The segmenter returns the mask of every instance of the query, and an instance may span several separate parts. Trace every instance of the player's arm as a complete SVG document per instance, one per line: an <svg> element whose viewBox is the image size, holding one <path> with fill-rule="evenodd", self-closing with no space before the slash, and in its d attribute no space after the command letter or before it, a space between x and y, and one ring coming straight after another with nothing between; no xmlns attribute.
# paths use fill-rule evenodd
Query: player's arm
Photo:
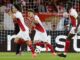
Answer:
<svg viewBox="0 0 80 60"><path fill-rule="evenodd" d="M39 23L39 17L37 16L33 17L26 17L33 22L35 25L35 23Z"/></svg>
<svg viewBox="0 0 80 60"><path fill-rule="evenodd" d="M80 24L80 18L79 15L77 19L78 23L76 27L75 31L76 33Z"/></svg>
<svg viewBox="0 0 80 60"><path fill-rule="evenodd" d="M32 23L39 23L37 19L36 19L32 21L34 22Z"/></svg>

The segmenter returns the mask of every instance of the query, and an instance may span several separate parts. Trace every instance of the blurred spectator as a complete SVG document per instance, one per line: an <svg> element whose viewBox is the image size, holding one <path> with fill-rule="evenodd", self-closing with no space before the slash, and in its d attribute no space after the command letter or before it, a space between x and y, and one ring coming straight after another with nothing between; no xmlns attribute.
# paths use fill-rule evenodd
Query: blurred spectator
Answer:
<svg viewBox="0 0 80 60"><path fill-rule="evenodd" d="M10 0L5 0L1 1L3 2L2 6L0 8L0 12L8 12L12 5Z"/></svg>
<svg viewBox="0 0 80 60"><path fill-rule="evenodd" d="M4 17L4 14L6 12L8 12L12 5L10 0L2 0L2 4L3 3L1 7L0 8L0 13L2 13Z"/></svg>
<svg viewBox="0 0 80 60"><path fill-rule="evenodd" d="M46 4L47 3L42 3L42 1L38 7L38 11L41 12L46 12L47 11Z"/></svg>
<svg viewBox="0 0 80 60"><path fill-rule="evenodd" d="M53 7L51 3L52 2L48 2L47 8L47 12L53 12Z"/></svg>
<svg viewBox="0 0 80 60"><path fill-rule="evenodd" d="M27 3L26 6L27 9L31 9L30 8L35 10L37 13L38 7L37 0L30 0L25 3Z"/></svg>
<svg viewBox="0 0 80 60"><path fill-rule="evenodd" d="M33 0L33 7L32 7L36 13L37 11L38 13L38 7L37 0Z"/></svg>
<svg viewBox="0 0 80 60"><path fill-rule="evenodd" d="M36 0L36 2L39 6L41 4L39 3L43 0Z"/></svg>
<svg viewBox="0 0 80 60"><path fill-rule="evenodd" d="M63 3L59 3L59 5L57 5L58 13L63 13L65 11L65 7L64 7Z"/></svg>
<svg viewBox="0 0 80 60"><path fill-rule="evenodd" d="M64 12L63 14L63 18L61 18L59 24L58 22L57 29L55 30L60 31L69 31L69 25L70 23L67 12Z"/></svg>
<svg viewBox="0 0 80 60"><path fill-rule="evenodd" d="M0 8L0 13L4 13L6 8L6 6L2 5Z"/></svg>
<svg viewBox="0 0 80 60"><path fill-rule="evenodd" d="M52 0L48 2L47 3L47 7L46 5L47 9L47 12L58 12L58 11L56 3Z"/></svg>
<svg viewBox="0 0 80 60"><path fill-rule="evenodd" d="M26 6L26 0L17 0L16 4L17 3L23 5L21 6Z"/></svg>
<svg viewBox="0 0 80 60"><path fill-rule="evenodd" d="M2 18L0 18L4 27L4 30L13 30L14 29L14 25L12 19L7 13L11 8L13 5L12 5L10 0L3 0L3 4L0 8L0 17Z"/></svg>
<svg viewBox="0 0 80 60"><path fill-rule="evenodd" d="M0 0L0 7L2 4L2 0Z"/></svg>
<svg viewBox="0 0 80 60"><path fill-rule="evenodd" d="M4 13L6 8L5 3L6 3L5 0L2 0L1 2L2 4L0 8L0 12L3 13Z"/></svg>
<svg viewBox="0 0 80 60"><path fill-rule="evenodd" d="M26 6L26 1L24 0L20 0L20 3L24 6Z"/></svg>
<svg viewBox="0 0 80 60"><path fill-rule="evenodd" d="M43 22L43 24L44 28L48 31L52 31L51 24L51 22Z"/></svg>

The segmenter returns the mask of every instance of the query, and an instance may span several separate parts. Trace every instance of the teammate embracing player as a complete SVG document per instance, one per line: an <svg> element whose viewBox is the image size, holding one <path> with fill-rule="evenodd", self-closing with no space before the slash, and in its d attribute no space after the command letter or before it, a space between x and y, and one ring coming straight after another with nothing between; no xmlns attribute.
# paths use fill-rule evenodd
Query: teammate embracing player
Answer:
<svg viewBox="0 0 80 60"><path fill-rule="evenodd" d="M33 22L31 24L32 28L36 31L34 38L34 42L33 42L35 46L45 46L46 47L46 51L48 47L51 51L53 56L54 55L55 57L56 53L55 54L54 49L52 45L48 43L46 30L44 28L41 21L38 16L34 14L34 10L30 9L28 9L28 14L27 12L28 16L27 19ZM43 43L42 44L42 42L43 42Z"/></svg>
<svg viewBox="0 0 80 60"><path fill-rule="evenodd" d="M66 57L68 50L70 46L70 40L71 40L73 36L75 36L76 31L77 27L77 21L78 13L77 12L73 7L71 3L69 3L67 7L67 11L69 18L70 22L71 20L72 27L68 35L66 40L64 53L58 54L58 56L62 57Z"/></svg>
<svg viewBox="0 0 80 60"><path fill-rule="evenodd" d="M26 25L24 21L24 19L21 12L20 11L20 6L16 4L15 3L13 7L12 5L12 7L8 14L13 18L13 21L16 21L19 27L20 31L19 30L18 34L14 35L15 40L13 41L16 43L21 42L19 40L21 39L25 41L26 45L27 43L30 48L32 53L33 58L34 56L35 58L36 54L32 45L32 42L29 36L29 29Z"/></svg>

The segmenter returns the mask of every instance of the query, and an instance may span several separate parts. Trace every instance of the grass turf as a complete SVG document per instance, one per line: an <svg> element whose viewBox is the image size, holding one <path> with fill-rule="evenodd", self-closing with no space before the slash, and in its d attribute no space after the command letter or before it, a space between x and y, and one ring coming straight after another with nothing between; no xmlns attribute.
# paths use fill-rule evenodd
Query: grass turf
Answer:
<svg viewBox="0 0 80 60"><path fill-rule="evenodd" d="M52 56L51 53L43 53L37 54L39 55L35 58L32 58L32 56L30 52L25 53L24 52L22 56L16 56L15 53L11 52L0 52L0 60L80 60L80 53L68 53L67 57L66 58L62 58L57 56Z"/></svg>

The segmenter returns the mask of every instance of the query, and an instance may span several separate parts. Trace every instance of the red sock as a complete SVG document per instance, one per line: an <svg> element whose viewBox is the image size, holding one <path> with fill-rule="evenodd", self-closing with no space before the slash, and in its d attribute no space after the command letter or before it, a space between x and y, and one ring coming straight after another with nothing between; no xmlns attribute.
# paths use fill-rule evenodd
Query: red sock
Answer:
<svg viewBox="0 0 80 60"><path fill-rule="evenodd" d="M46 50L46 52L48 52L48 48L49 47L45 46Z"/></svg>
<svg viewBox="0 0 80 60"><path fill-rule="evenodd" d="M32 45L29 45L29 47L31 50L32 54L36 53L35 52L35 50Z"/></svg>
<svg viewBox="0 0 80 60"><path fill-rule="evenodd" d="M51 50L52 54L54 51L54 49L52 45L48 44L47 43L47 47Z"/></svg>
<svg viewBox="0 0 80 60"><path fill-rule="evenodd" d="M23 43L24 45L25 41L21 39L19 39L18 44L22 45Z"/></svg>
<svg viewBox="0 0 80 60"><path fill-rule="evenodd" d="M67 52L70 46L70 41L68 40L66 40L65 51L63 52Z"/></svg>
<svg viewBox="0 0 80 60"><path fill-rule="evenodd" d="M44 46L44 43L40 42L39 42L34 45L38 46Z"/></svg>

